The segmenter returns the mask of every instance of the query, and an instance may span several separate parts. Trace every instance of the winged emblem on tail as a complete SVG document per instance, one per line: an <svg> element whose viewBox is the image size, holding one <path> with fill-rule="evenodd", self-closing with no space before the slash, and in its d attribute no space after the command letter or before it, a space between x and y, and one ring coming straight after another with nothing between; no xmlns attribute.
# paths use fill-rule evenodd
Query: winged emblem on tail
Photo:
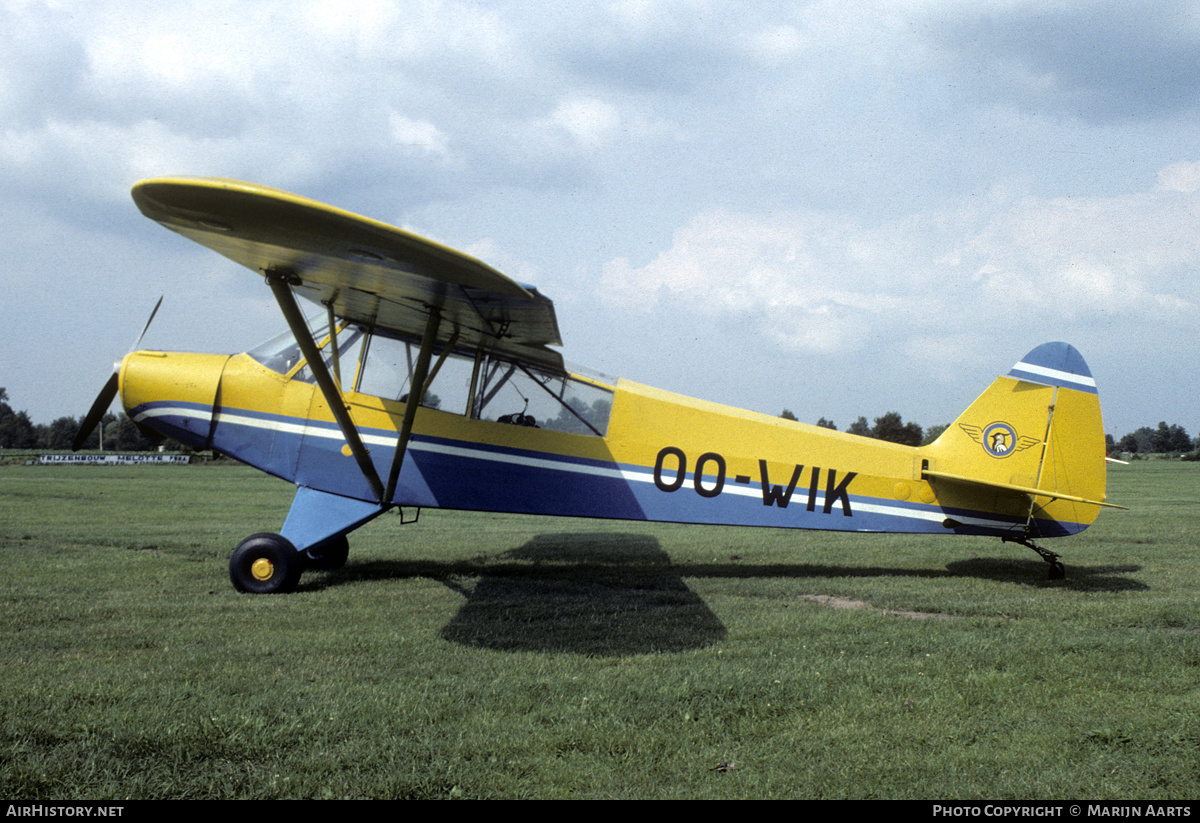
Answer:
<svg viewBox="0 0 1200 823"><path fill-rule="evenodd" d="M1007 423L995 422L984 427L960 422L959 427L975 442L980 445L993 457L1004 457L1040 444L1041 440L1028 436L1018 436L1013 427Z"/></svg>

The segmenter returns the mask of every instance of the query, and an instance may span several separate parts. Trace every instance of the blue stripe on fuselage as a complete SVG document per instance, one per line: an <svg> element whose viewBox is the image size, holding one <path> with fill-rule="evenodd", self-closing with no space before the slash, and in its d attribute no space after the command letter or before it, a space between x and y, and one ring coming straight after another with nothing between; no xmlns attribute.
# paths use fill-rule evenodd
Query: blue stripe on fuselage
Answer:
<svg viewBox="0 0 1200 823"><path fill-rule="evenodd" d="M826 513L824 484L810 499L809 488L797 488L787 506L765 505L761 484L727 482L718 495L702 496L691 473L675 491L665 492L656 485L651 467L421 435L412 436L393 504L412 506L617 519L784 528L945 534L947 516L960 523L957 534L1008 534L1024 519L853 494L852 482L844 501L836 499ZM308 487L369 500L370 492L355 462L341 451L345 441L335 424L224 408L218 414L211 447L274 475ZM386 477L397 440L395 432L368 429L361 431L378 471ZM193 418L203 410L186 404L148 404L135 419L173 426L178 418ZM1044 536L1068 534L1083 530L1079 524L1038 521ZM699 488L712 490L713 477L704 477Z"/></svg>

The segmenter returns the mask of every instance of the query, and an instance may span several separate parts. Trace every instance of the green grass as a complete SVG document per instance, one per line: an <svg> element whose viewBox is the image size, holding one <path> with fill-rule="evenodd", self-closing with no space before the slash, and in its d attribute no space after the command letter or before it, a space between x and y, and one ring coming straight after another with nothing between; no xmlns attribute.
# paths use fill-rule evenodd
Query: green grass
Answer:
<svg viewBox="0 0 1200 823"><path fill-rule="evenodd" d="M291 487L241 467L0 467L0 794L43 799L223 798L670 798L1179 799L1200 797L1200 581L1192 530L1200 494L1200 465L1163 461L1112 468L1109 498L1133 509L1107 512L1084 535L1046 544L1065 555L1067 580L1049 581L1042 561L1026 549L998 541L670 526L426 511L415 526L389 514L353 535L350 564L338 573L309 573L291 596L238 596L228 584L226 564L231 548L249 532L278 529L290 501ZM864 609L830 608L811 595L862 601Z"/></svg>

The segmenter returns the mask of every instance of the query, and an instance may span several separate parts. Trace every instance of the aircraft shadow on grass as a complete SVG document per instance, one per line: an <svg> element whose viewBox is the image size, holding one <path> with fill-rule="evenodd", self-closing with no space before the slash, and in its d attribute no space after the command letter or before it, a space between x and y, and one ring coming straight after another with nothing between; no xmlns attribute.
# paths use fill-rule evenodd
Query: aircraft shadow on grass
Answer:
<svg viewBox="0 0 1200 823"><path fill-rule="evenodd" d="M543 534L493 560L351 562L343 570L307 582L300 588L312 590L363 580L422 578L436 580L464 597L464 604L440 632L445 639L463 645L509 651L561 652L612 656L693 650L707 647L727 636L726 627L683 578L721 579L887 577L951 578L970 577L1038 587L1061 587L1110 592L1144 590L1147 586L1124 576L1139 570L1132 565L1073 566L1070 579L1050 581L1040 575L1041 561L998 558L974 558L948 563L944 569L904 569L891 567L820 564L753 564L732 558L723 563L675 565L656 539L646 535L601 532Z"/></svg>
<svg viewBox="0 0 1200 823"><path fill-rule="evenodd" d="M512 651L547 651L616 656L705 648L725 637L726 627L688 585L654 537L630 534L543 534L495 559L442 562L432 561L351 563L322 582L314 580L300 588L334 586L355 580L421 577L436 580L464 597L464 604L442 630L443 638L462 645Z"/></svg>
<svg viewBox="0 0 1200 823"><path fill-rule="evenodd" d="M1073 563L1067 579L1054 580L1038 579L1043 566L1041 562L1022 558L1018 559L987 557L974 557L947 563L945 577L969 577L1016 583L1037 588L1064 588L1081 591L1125 592L1150 590L1148 585L1126 576L1141 571L1141 566L1130 564L1115 564L1087 566Z"/></svg>

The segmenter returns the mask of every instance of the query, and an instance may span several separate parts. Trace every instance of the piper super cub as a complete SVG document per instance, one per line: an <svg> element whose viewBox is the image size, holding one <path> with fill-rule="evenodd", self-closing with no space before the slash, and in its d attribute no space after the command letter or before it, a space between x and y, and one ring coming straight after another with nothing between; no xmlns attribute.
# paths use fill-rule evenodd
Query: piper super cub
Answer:
<svg viewBox="0 0 1200 823"><path fill-rule="evenodd" d="M166 178L141 181L132 198L146 217L255 271L274 295L290 331L251 351L235 355L134 351L125 357L80 427L77 449L120 391L123 408L136 423L199 449L218 451L297 485L296 497L279 533L250 535L234 549L228 570L239 592L292 592L305 568L335 569L346 563L349 533L394 507L422 507L757 527L994 536L1030 547L1049 563L1051 578L1064 575L1059 556L1033 541L1079 533L1094 521L1105 502L1105 442L1096 385L1081 354L1065 342L1039 345L993 382L934 443L920 447L903 446L710 403L567 366L555 347L562 345L552 302L532 286L515 282L475 258L397 228L275 189L226 179ZM320 307L312 329L296 297Z"/></svg>

